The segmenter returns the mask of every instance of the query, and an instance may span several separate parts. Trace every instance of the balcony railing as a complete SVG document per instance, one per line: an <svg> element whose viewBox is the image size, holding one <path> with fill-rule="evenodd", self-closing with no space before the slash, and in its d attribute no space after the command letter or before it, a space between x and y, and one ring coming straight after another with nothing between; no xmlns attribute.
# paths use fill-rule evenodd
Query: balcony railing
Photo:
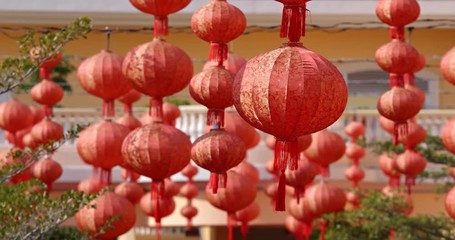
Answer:
<svg viewBox="0 0 455 240"><path fill-rule="evenodd" d="M343 129L347 124L355 118L360 119L365 119L367 128L366 133L366 138L371 141L385 140L390 138L389 134L384 131L379 125L378 118L378 112L375 110L347 110L338 121L328 128L338 133L345 137ZM205 120L206 108L198 105L192 105L188 106L180 106L181 116L176 122L176 127L190 136L192 141L203 134L205 127ZM89 124L101 120L101 115L99 109L91 108L56 108L54 111L54 120L59 123L67 130L74 128L78 124ZM455 117L455 110L438 110L422 110L418 116L418 122L427 130L428 134L436 135L440 135L442 129L446 121L452 117ZM139 118L147 113L147 109L143 108L134 108L135 115ZM7 144L4 133L0 133L0 144L3 145ZM69 141L66 145L73 145L76 141ZM121 112L116 115L120 116Z"/></svg>

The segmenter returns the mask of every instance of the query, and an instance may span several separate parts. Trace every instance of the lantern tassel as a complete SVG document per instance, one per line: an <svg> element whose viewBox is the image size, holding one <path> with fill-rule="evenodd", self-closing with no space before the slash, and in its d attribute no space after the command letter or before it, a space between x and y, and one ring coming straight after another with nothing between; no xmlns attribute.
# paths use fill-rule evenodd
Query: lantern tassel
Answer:
<svg viewBox="0 0 455 240"><path fill-rule="evenodd" d="M219 128L223 128L224 126L224 110L216 109L209 109L207 113L207 125L217 129Z"/></svg>
<svg viewBox="0 0 455 240"><path fill-rule="evenodd" d="M248 222L244 221L243 220L241 227L242 238L243 240L247 240L247 235L249 231L249 229Z"/></svg>
<svg viewBox="0 0 455 240"><path fill-rule="evenodd" d="M281 38L288 38L289 42L299 42L301 36L305 36L306 3L296 5L286 5L283 7L282 20L280 35Z"/></svg>
<svg viewBox="0 0 455 240"><path fill-rule="evenodd" d="M404 139L407 137L408 133L408 126L407 122L395 122L394 129L394 145L400 144L399 143L399 138Z"/></svg>
<svg viewBox="0 0 455 240"><path fill-rule="evenodd" d="M309 240L312 233L313 229L312 223L309 224L305 223L304 223L303 227L303 231L305 238L305 240Z"/></svg>
<svg viewBox="0 0 455 240"><path fill-rule="evenodd" d="M187 218L187 225L186 229L189 233L190 230L191 232L193 227L192 224L192 218Z"/></svg>
<svg viewBox="0 0 455 240"><path fill-rule="evenodd" d="M149 114L152 118L153 119L153 123L162 123L163 121L163 102L162 98L151 97L150 100L149 105Z"/></svg>
<svg viewBox="0 0 455 240"><path fill-rule="evenodd" d="M219 180L218 178L218 174L214 173L212 173L210 174L209 183L209 188L212 189L212 193L216 194L218 190L218 184Z"/></svg>
<svg viewBox="0 0 455 240"><path fill-rule="evenodd" d="M168 17L166 16L154 16L154 36L156 37L167 36L168 34Z"/></svg>
<svg viewBox="0 0 455 240"><path fill-rule="evenodd" d="M411 177L407 176L405 182L405 183L407 187L407 191L408 195L411 195L411 189L413 185L414 187L415 183L415 177Z"/></svg>
<svg viewBox="0 0 455 240"><path fill-rule="evenodd" d="M123 104L123 113L130 114L132 115L132 104Z"/></svg>
<svg viewBox="0 0 455 240"><path fill-rule="evenodd" d="M274 155L274 170L277 171L282 171L286 170L287 166L290 170L296 170L298 165L299 150L298 149L298 143L297 139L295 139L288 141L279 140L277 139L276 141Z"/></svg>
<svg viewBox="0 0 455 240"><path fill-rule="evenodd" d="M209 61L217 61L219 66L223 66L224 59L225 60L227 60L228 54L228 45L225 43L216 43L212 42L210 45L209 54L209 58L208 56Z"/></svg>
<svg viewBox="0 0 455 240"><path fill-rule="evenodd" d="M46 79L51 80L50 77L50 71L48 69L41 67L40 70L40 79Z"/></svg>
<svg viewBox="0 0 455 240"><path fill-rule="evenodd" d="M227 216L227 220L228 234L228 240L234 240L233 235L233 227L232 218L230 214L228 212Z"/></svg>
<svg viewBox="0 0 455 240"><path fill-rule="evenodd" d="M156 235L156 239L159 240L161 239L161 233L160 235L161 231L161 227L162 229L161 222L160 224L159 222L155 224Z"/></svg>
<svg viewBox="0 0 455 240"><path fill-rule="evenodd" d="M275 208L276 211L285 211L285 207L286 187L284 170L282 170L280 176L278 188L276 203Z"/></svg>
<svg viewBox="0 0 455 240"><path fill-rule="evenodd" d="M52 190L52 183L48 183L46 184L47 186L46 190L49 194Z"/></svg>
<svg viewBox="0 0 455 240"><path fill-rule="evenodd" d="M327 222L325 220L321 219L319 224L320 234L320 240L324 240L325 238L325 233L327 230Z"/></svg>

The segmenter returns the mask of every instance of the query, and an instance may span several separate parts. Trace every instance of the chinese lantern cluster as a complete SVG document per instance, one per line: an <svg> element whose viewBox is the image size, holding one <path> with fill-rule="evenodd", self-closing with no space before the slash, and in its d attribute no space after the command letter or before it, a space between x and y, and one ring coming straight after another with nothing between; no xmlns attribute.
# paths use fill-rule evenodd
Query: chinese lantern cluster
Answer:
<svg viewBox="0 0 455 240"><path fill-rule="evenodd" d="M163 38L168 35L167 16L180 10L189 4L190 0L166 0L150 1L130 0L131 4L139 10L154 16L154 37L152 41L137 46L128 52L122 64L122 73L133 88L141 93L150 97L149 106L149 114L152 120L131 132L125 139L121 148L123 163L131 170L141 175L151 178L151 192L145 195L141 200L141 209L155 219L157 233L159 237L161 218L171 214L175 208L175 202L171 197L178 193L178 188L171 187L166 184L168 178L180 171L190 162L191 150L191 141L187 135L168 123L164 115L163 98L179 92L188 85L193 74L193 65L191 59L183 50L168 42ZM170 197L169 192L173 193ZM177 189L175 193L173 189Z"/></svg>
<svg viewBox="0 0 455 240"><path fill-rule="evenodd" d="M210 131L200 137L193 143L192 154L192 160L199 166L211 172L209 183L209 188L216 194L219 188L225 188L228 180L226 172L230 169L236 166L245 158L246 150L245 143L237 136L224 128L225 116L224 109L233 105L233 98L232 94L233 84L237 59L231 55L232 61L228 61L228 43L241 35L244 31L246 27L246 19L241 10L224 0L214 0L197 10L193 15L191 21L191 27L196 36L210 44L209 57L209 62L202 71L194 76L191 80L189 89L192 97L197 102L208 108L207 117L207 125L211 127ZM229 70L224 66L229 64L232 69Z"/></svg>
<svg viewBox="0 0 455 240"><path fill-rule="evenodd" d="M198 169L194 166L192 164L188 164L181 172L184 176L188 178L188 180L180 189L180 193L183 197L187 198L187 205L183 207L180 211L181 215L187 218L187 231L191 231L192 229L192 220L198 213L198 209L192 205L192 200L199 195L199 191L195 184L193 179L196 174L198 173Z"/></svg>
<svg viewBox="0 0 455 240"><path fill-rule="evenodd" d="M280 48L264 53L250 59L238 73L234 81L234 104L241 117L254 127L276 137L274 167L280 174L278 192L275 210L280 211L285 211L285 169L298 170L298 143L297 139L301 136L310 134L326 128L338 119L344 110L347 102L347 88L342 76L335 66L323 57L303 47L300 38L305 35L306 0L278 0L284 4L280 37L289 39Z"/></svg>
<svg viewBox="0 0 455 240"><path fill-rule="evenodd" d="M61 86L54 82L50 77L51 69L61 62L62 55L59 53L43 63L40 67L40 75L41 81L32 88L30 92L32 99L36 102L42 105L42 109L44 113L45 117L31 128L30 132L32 141L28 144L30 148L39 145L51 144L51 143L59 141L63 135L63 127L58 123L52 120L53 112L53 106L62 100L64 95L64 91ZM32 166L31 170L34 176L39 179L47 185L47 191L51 191L52 187L52 183L62 175L63 169L59 163L52 159L52 153L47 153L44 157Z"/></svg>
<svg viewBox="0 0 455 240"><path fill-rule="evenodd" d="M346 126L344 130L347 136L350 137L351 142L349 144L346 148L345 155L351 160L352 164L345 172L345 177L350 181L353 188L358 188L358 184L365 176L365 172L360 168L359 164L359 160L364 157L366 153L365 149L357 144L357 140L365 135L365 127L363 123L356 121L352 121ZM348 201L353 207L355 209L359 208L360 204L360 195L355 190L348 192L346 196Z"/></svg>
<svg viewBox="0 0 455 240"><path fill-rule="evenodd" d="M380 47L376 52L375 58L377 63L384 71L389 72L389 81L391 89L382 95L377 104L379 113L384 117L383 122L393 121L383 125L388 125L388 131L393 133L395 144L402 143L406 148L405 152L396 157L395 162L395 169L406 176L406 183L409 193L412 186L415 185L415 177L426 168L426 159L419 153L415 151L415 146L425 139L426 132L416 123L416 116L424 104L425 99L425 95L422 90L415 86L415 78L414 74L422 69L425 65L425 58L412 46L405 42L405 32L404 27L417 19L420 13L420 6L416 0L394 1L380 0L376 7L376 15L383 22L389 25L390 35L390 42Z"/></svg>

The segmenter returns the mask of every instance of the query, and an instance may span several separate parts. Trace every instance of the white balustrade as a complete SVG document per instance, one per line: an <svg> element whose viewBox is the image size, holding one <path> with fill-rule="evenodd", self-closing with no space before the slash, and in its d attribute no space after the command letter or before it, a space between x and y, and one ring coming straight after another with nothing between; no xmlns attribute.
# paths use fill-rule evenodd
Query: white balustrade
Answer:
<svg viewBox="0 0 455 240"><path fill-rule="evenodd" d="M347 110L338 121L328 128L339 133L343 136L345 136L343 129L348 123L354 119L365 121L367 126L366 137L369 141L374 141L390 139L390 135L385 132L380 126L378 120L378 112L375 110ZM176 127L189 135L192 141L204 133L206 122L206 108L198 105L180 106L181 113L181 117L176 120ZM54 120L62 125L66 131L72 129L78 124L84 125L94 123L102 119L100 110L93 108L56 108L54 111ZM455 116L455 110L441 110L434 109L430 110L422 110L418 116L418 122L427 130L428 134L435 135L440 135L442 129L445 123L451 118ZM146 113L147 108L134 108L135 115L139 117ZM4 133L0 131L0 145L4 147L8 146ZM65 143L70 146L75 144L75 140ZM116 116L120 116L120 111Z"/></svg>

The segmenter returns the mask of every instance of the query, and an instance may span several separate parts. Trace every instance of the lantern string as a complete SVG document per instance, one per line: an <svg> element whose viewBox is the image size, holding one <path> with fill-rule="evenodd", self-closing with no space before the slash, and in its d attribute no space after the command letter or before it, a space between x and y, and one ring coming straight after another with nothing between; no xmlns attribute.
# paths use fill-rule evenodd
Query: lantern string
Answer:
<svg viewBox="0 0 455 240"><path fill-rule="evenodd" d="M107 41L106 45L106 49L109 53L110 51L110 42L112 30L108 27L106 25L105 29L106 35L106 41Z"/></svg>

